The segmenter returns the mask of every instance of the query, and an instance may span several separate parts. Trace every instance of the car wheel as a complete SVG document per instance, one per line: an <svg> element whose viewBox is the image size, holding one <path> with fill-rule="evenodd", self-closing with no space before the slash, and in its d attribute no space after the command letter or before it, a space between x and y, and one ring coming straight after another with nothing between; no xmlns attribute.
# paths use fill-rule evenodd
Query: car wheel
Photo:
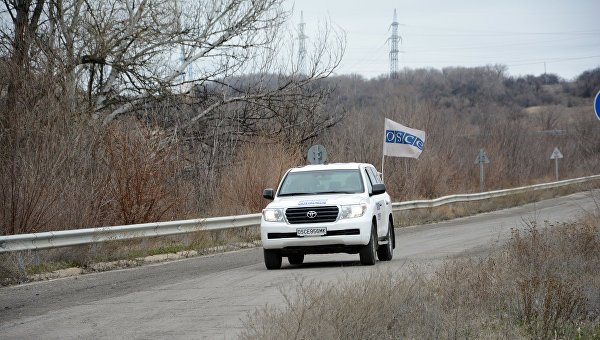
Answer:
<svg viewBox="0 0 600 340"><path fill-rule="evenodd" d="M288 256L288 262L293 265L299 265L303 263L304 259L304 254L294 254Z"/></svg>
<svg viewBox="0 0 600 340"><path fill-rule="evenodd" d="M380 261L390 261L393 257L394 240L393 225L390 224L388 228L388 236L387 234L388 243L382 247L380 247L377 251L377 256Z"/></svg>
<svg viewBox="0 0 600 340"><path fill-rule="evenodd" d="M270 270L273 269L277 269L281 268L282 260L282 256L279 250L268 249L264 249L264 260L266 268Z"/></svg>
<svg viewBox="0 0 600 340"><path fill-rule="evenodd" d="M360 258L360 263L363 265L374 265L376 261L377 240L376 227L375 223L373 221L372 227L371 236L368 244L362 247L359 254Z"/></svg>

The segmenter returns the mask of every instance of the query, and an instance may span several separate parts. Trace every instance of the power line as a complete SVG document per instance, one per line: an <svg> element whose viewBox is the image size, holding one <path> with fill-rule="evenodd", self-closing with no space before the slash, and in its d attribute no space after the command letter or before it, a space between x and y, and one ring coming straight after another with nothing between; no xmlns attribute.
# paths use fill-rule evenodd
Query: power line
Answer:
<svg viewBox="0 0 600 340"><path fill-rule="evenodd" d="M439 30L445 32L451 31L452 32L463 32L467 35L505 35L509 36L518 35L595 35L600 34L600 30L596 29L588 30L566 31L537 32L529 32L507 31L492 31L486 30L464 29L445 27L419 26L421 25L403 25L408 29L412 28L416 28L430 30ZM450 35L458 35L456 34L447 34Z"/></svg>
<svg viewBox="0 0 600 340"><path fill-rule="evenodd" d="M548 58L542 61L535 61L519 63L512 64L508 64L505 66L519 66L532 65L546 63L550 64L552 63L556 63L569 61L580 60L589 59L600 58L600 55L594 55L592 56L577 57L557 58Z"/></svg>
<svg viewBox="0 0 600 340"><path fill-rule="evenodd" d="M412 49L411 52L427 52L431 51L452 50L461 50L480 49L485 48L506 47L531 46L535 45L539 46L548 43L568 42L572 42L577 39L582 37L578 37L576 38L571 38L549 39L541 40L537 39L533 40L527 40L515 42L497 43L489 43L471 44L459 46L454 45L452 46L438 46L434 49L423 48L419 49ZM587 43L586 46L590 46Z"/></svg>

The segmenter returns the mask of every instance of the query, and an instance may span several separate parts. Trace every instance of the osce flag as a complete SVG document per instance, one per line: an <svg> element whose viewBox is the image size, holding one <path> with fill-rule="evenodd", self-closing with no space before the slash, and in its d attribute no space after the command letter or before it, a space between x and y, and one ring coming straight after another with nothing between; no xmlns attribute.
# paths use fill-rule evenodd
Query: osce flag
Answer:
<svg viewBox="0 0 600 340"><path fill-rule="evenodd" d="M385 130L383 152L383 156L406 157L418 158L421 153L422 152L425 140L425 132L420 130L409 128L386 118L385 121Z"/></svg>

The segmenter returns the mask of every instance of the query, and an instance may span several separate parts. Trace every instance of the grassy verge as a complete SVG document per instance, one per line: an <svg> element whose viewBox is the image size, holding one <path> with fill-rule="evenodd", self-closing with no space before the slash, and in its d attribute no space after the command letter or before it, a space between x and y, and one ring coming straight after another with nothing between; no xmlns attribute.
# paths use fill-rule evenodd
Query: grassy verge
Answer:
<svg viewBox="0 0 600 340"><path fill-rule="evenodd" d="M596 339L600 338L600 233L600 218L597 214L577 223L549 228L531 225L524 231L515 231L506 245L497 248L484 258L451 259L446 262L433 274L424 275L417 270L410 274L379 273L360 280L344 280L330 284L315 282L297 282L295 291L285 298L286 304L283 308L264 308L249 316L242 334L243 339L380 339L403 338L435 339L439 338L528 339Z"/></svg>
<svg viewBox="0 0 600 340"><path fill-rule="evenodd" d="M59 271L70 268L80 268L75 273L82 273L100 271L141 265L146 263L177 259L199 255L204 255L234 250L251 247L255 247L261 238L257 227L249 227L242 230L200 231L184 235L117 241L88 245L42 250L0 254L0 284L5 285L61 276Z"/></svg>

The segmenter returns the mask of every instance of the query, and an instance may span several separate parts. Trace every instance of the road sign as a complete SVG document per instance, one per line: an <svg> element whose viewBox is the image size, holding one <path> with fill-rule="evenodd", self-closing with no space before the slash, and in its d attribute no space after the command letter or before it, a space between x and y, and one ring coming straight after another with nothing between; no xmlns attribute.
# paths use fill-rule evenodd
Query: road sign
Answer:
<svg viewBox="0 0 600 340"><path fill-rule="evenodd" d="M559 167L558 160L562 158L563 158L563 156L559 149L556 147L555 147L552 154L551 155L550 159L554 159L555 161L555 171L556 181L560 180L559 179Z"/></svg>
<svg viewBox="0 0 600 340"><path fill-rule="evenodd" d="M307 159L308 163L313 164L325 164L327 161L327 153L324 147L324 146L317 144L318 145L313 145L308 151L307 155Z"/></svg>
<svg viewBox="0 0 600 340"><path fill-rule="evenodd" d="M483 149L480 149L480 150L475 160L475 164L484 164L490 163L489 159Z"/></svg>
<svg viewBox="0 0 600 340"><path fill-rule="evenodd" d="M600 91L599 91L596 96L594 102L594 110L598 119L600 119Z"/></svg>
<svg viewBox="0 0 600 340"><path fill-rule="evenodd" d="M556 147L555 147L552 154L551 155L550 159L559 159L563 158L563 156L559 149Z"/></svg>
<svg viewBox="0 0 600 340"><path fill-rule="evenodd" d="M491 163L485 152L483 149L480 149L478 154L477 155L475 160L475 164L479 164L480 168L480 191L483 192L484 188L484 169L483 164Z"/></svg>

